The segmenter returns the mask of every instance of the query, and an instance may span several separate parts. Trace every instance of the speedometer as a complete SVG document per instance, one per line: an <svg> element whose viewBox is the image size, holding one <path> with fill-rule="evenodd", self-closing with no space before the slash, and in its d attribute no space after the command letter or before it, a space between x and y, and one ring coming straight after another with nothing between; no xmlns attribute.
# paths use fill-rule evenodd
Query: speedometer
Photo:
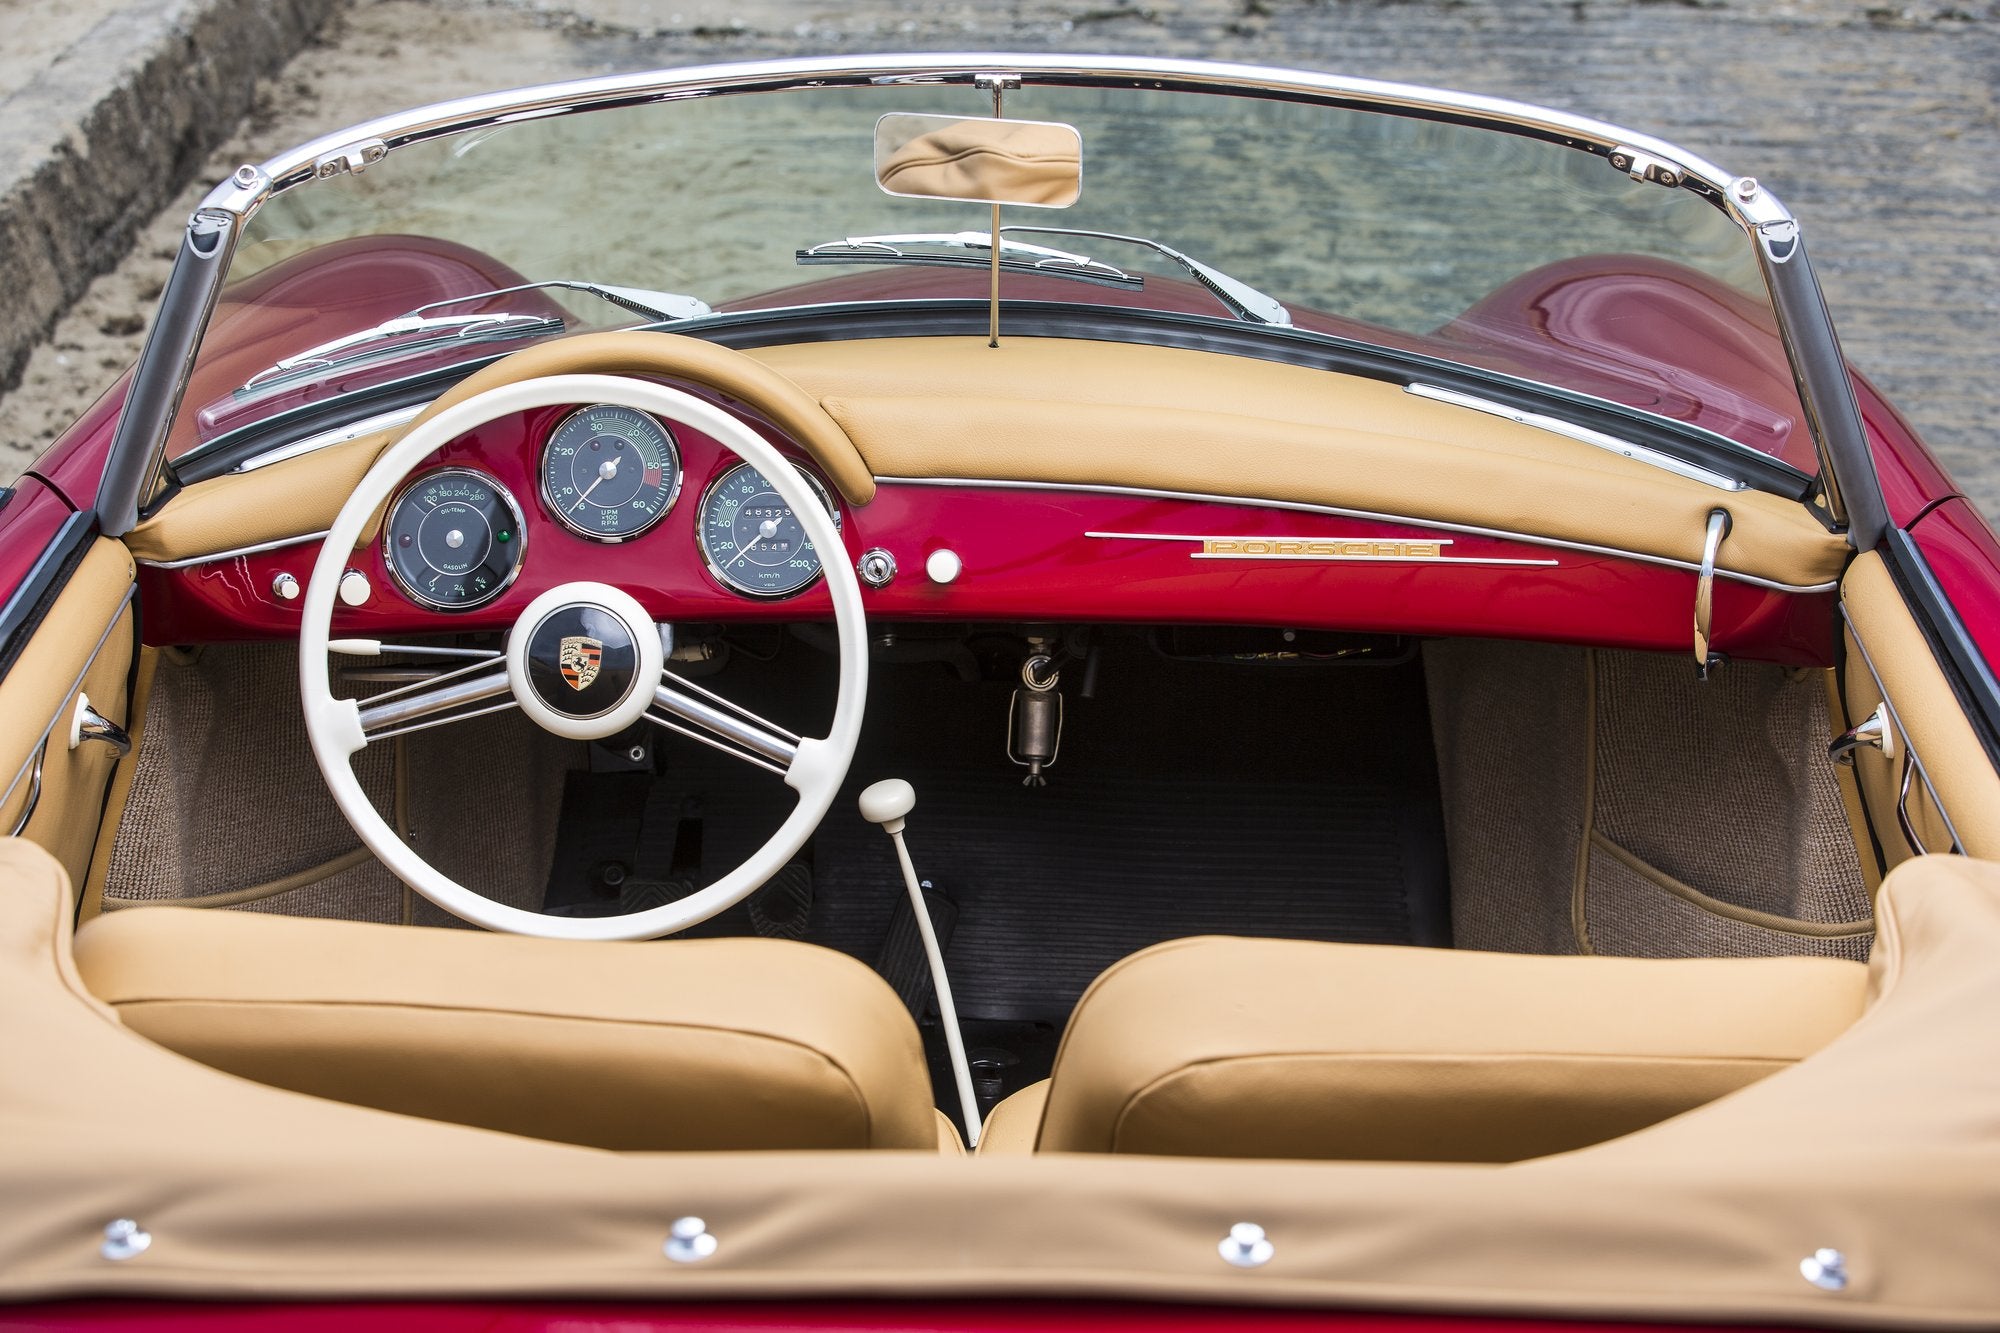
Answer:
<svg viewBox="0 0 2000 1333"><path fill-rule="evenodd" d="M702 495L697 522L699 544L712 574L724 585L749 597L785 598L803 590L821 576L820 556L793 510L754 466L742 462L717 477ZM840 516L821 482L801 468L799 473L840 528Z"/></svg>
<svg viewBox="0 0 2000 1333"><path fill-rule="evenodd" d="M679 455L671 434L656 419L630 408L595 404L568 415L549 436L541 460L541 496L550 513L573 532L597 541L622 542L646 532L663 518L677 496L682 478Z"/></svg>

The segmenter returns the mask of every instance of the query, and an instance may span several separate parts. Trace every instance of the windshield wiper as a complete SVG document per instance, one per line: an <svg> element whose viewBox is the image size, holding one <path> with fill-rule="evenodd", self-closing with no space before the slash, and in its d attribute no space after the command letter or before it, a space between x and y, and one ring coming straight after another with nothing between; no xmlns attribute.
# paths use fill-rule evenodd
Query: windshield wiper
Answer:
<svg viewBox="0 0 2000 1333"><path fill-rule="evenodd" d="M1153 250L1178 264L1244 321L1289 327L1293 321L1286 307L1273 297L1161 242L1149 238L1091 230L1017 225L1002 227L1003 246L1008 232L1086 237L1134 244Z"/></svg>
<svg viewBox="0 0 2000 1333"><path fill-rule="evenodd" d="M713 313L707 303L690 296L574 280L546 280L447 298L417 307L406 314L336 338L281 360L251 376L236 392L240 395L307 370L331 368L348 361L364 359L377 343L415 337L397 350L423 350L456 341L476 342L534 337L563 331L567 326L562 317L508 313L437 315L428 312L523 291L552 288L583 291L656 322L672 322Z"/></svg>
<svg viewBox="0 0 2000 1333"><path fill-rule="evenodd" d="M1242 321L1289 327L1292 322L1288 309L1276 299L1165 244L1148 238L1090 230L1016 225L1001 227L1002 269L1043 273L1122 287L1142 288L1144 279L1086 256L1008 238L1011 232L1088 237L1138 245L1153 250L1178 264ZM992 242L988 232L962 232L852 237L795 252L797 263L934 263L984 267L989 258L976 255L912 253L904 247L921 245L982 252L990 258ZM1010 261L1008 255L1023 256Z"/></svg>
<svg viewBox="0 0 2000 1333"><path fill-rule="evenodd" d="M794 252L797 264L928 264L984 268L990 264L991 242L988 232L969 231L953 233L926 233L849 237ZM1001 267L1004 271L1041 274L1135 290L1143 288L1143 278L1086 256L1005 238L1003 227ZM933 247L965 253L932 253L908 247Z"/></svg>
<svg viewBox="0 0 2000 1333"><path fill-rule="evenodd" d="M418 307L403 318L422 316L428 311L525 291L555 288L582 291L658 322L668 322L699 317L714 313L708 304L693 296L579 280L541 280L483 292L447 298Z"/></svg>

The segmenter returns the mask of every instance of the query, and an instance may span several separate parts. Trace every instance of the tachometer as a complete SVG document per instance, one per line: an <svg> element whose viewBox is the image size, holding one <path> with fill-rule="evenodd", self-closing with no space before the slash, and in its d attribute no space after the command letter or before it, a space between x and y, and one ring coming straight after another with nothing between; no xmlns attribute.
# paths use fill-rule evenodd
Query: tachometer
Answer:
<svg viewBox="0 0 2000 1333"><path fill-rule="evenodd" d="M748 463L740 463L717 477L702 495L697 522L698 541L711 573L727 587L750 597L777 598L797 594L821 576L820 557L792 509L758 470ZM839 527L841 518L822 483L802 468L798 470Z"/></svg>
<svg viewBox="0 0 2000 1333"><path fill-rule="evenodd" d="M416 602L439 610L462 611L482 605L499 596L518 574L526 545L521 510L503 486L483 473L463 468L443 468L421 475L406 485L392 502L384 528L384 552L390 573L403 592Z"/></svg>
<svg viewBox="0 0 2000 1333"><path fill-rule="evenodd" d="M620 543L646 532L664 517L679 492L682 476L678 451L670 432L651 416L622 406L596 405L580 409L562 420L546 442L541 461L541 496L550 513L576 534L599 541Z"/></svg>

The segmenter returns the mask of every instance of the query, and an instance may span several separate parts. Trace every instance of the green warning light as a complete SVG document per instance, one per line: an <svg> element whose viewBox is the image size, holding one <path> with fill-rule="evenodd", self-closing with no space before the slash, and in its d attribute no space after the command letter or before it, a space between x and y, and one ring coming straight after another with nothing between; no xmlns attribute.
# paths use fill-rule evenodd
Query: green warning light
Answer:
<svg viewBox="0 0 2000 1333"><path fill-rule="evenodd" d="M510 542L512 538L512 534L510 530L502 529L497 532L497 538L500 542L505 543Z"/></svg>

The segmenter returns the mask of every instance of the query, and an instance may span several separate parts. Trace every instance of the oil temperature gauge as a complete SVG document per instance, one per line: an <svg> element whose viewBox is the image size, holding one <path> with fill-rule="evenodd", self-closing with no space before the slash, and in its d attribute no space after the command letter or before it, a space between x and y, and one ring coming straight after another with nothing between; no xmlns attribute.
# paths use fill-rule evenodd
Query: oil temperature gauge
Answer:
<svg viewBox="0 0 2000 1333"><path fill-rule="evenodd" d="M782 598L801 592L821 576L821 559L794 511L754 466L741 462L714 479L700 500L697 527L699 544L710 571L725 586L747 597ZM801 467L799 472L839 528L842 519L822 483Z"/></svg>
<svg viewBox="0 0 2000 1333"><path fill-rule="evenodd" d="M384 553L390 573L401 590L419 604L441 610L460 611L479 607L499 596L519 573L525 546L521 510L503 486L481 472L462 468L443 468L425 474L408 483L393 501L384 528Z"/></svg>

